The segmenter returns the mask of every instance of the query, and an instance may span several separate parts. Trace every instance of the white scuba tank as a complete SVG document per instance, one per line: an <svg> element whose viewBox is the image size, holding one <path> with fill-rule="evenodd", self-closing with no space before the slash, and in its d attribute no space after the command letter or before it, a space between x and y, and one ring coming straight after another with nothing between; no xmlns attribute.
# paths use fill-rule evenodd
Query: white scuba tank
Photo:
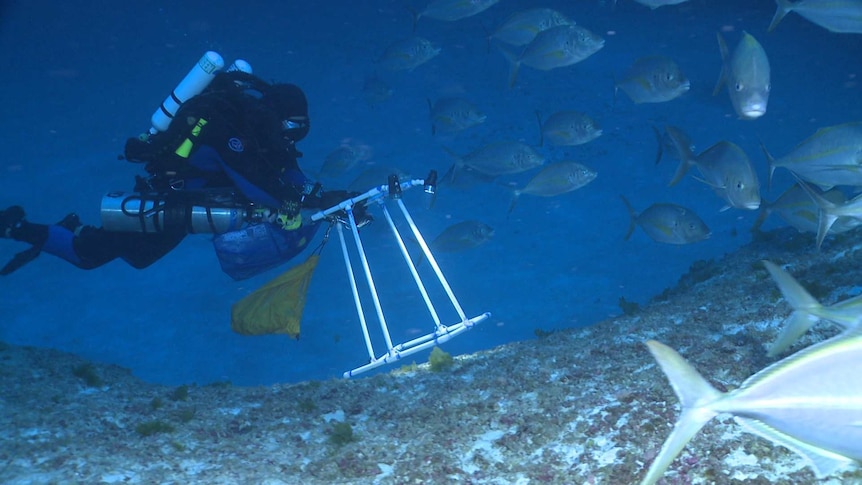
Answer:
<svg viewBox="0 0 862 485"><path fill-rule="evenodd" d="M227 72L239 71L243 72L247 74L253 74L253 70L251 65L246 61L242 59L236 59L230 66L226 71Z"/></svg>
<svg viewBox="0 0 862 485"><path fill-rule="evenodd" d="M184 102L203 91L209 84L215 76L216 72L224 67L224 61L221 55L213 51L207 51L152 115L151 120L152 126L149 131L151 135L167 130L174 116L179 108Z"/></svg>

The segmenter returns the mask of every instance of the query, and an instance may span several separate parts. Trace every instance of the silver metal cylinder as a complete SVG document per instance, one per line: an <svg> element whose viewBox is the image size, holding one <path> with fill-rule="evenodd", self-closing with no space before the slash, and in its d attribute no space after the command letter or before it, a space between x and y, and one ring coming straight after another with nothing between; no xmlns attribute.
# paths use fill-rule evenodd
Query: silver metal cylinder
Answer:
<svg viewBox="0 0 862 485"><path fill-rule="evenodd" d="M186 206L175 204L166 204L165 199L157 194L147 194L123 192L111 192L104 195L101 206L101 219L103 228L109 231L122 232L143 232L147 233L177 230L182 228L191 233L212 233L219 234L239 229L244 225L246 212L243 208L222 207Z"/></svg>

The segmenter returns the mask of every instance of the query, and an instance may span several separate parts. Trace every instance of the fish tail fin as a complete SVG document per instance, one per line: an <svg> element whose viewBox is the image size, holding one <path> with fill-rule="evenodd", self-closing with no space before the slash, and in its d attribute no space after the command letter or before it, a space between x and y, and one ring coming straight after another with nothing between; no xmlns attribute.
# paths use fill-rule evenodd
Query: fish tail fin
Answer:
<svg viewBox="0 0 862 485"><path fill-rule="evenodd" d="M792 276L779 266L764 259L763 264L769 272L784 297L795 311L807 311L822 308L822 305Z"/></svg>
<svg viewBox="0 0 862 485"><path fill-rule="evenodd" d="M422 14L418 11L406 0L402 0L406 8L410 11L412 18L412 32L415 33L417 28L418 21Z"/></svg>
<svg viewBox="0 0 862 485"><path fill-rule="evenodd" d="M750 232L757 233L760 229L760 228L771 213L771 210L768 203L763 200L759 208L759 212L758 217L755 222L751 228Z"/></svg>
<svg viewBox="0 0 862 485"><path fill-rule="evenodd" d="M769 272L785 299L794 311L788 319L784 328L768 349L768 356L773 357L787 349L804 333L820 319L812 313L822 309L822 305L792 276L779 266L769 261L764 260L763 264Z"/></svg>
<svg viewBox="0 0 862 485"><path fill-rule="evenodd" d="M642 481L641 485L652 485L659 480L676 457L705 424L718 414L707 406L722 397L722 393L710 385L684 358L671 348L654 340L646 341L647 347L665 374L680 401L681 414L672 431L659 452Z"/></svg>
<svg viewBox="0 0 862 485"><path fill-rule="evenodd" d="M541 115L538 109L537 111L536 109L535 114L538 122L540 134L540 140L538 146L541 147L543 146L543 140L544 136Z"/></svg>
<svg viewBox="0 0 862 485"><path fill-rule="evenodd" d="M672 180L668 184L669 187L676 185L680 181L684 178L691 164L690 158L681 158L679 164Z"/></svg>
<svg viewBox="0 0 862 485"><path fill-rule="evenodd" d="M458 162L454 162L441 178L441 181L451 184L453 184L455 181L458 169Z"/></svg>
<svg viewBox="0 0 862 485"><path fill-rule="evenodd" d="M681 130L672 126L667 126L666 131L670 138L677 153L680 163L675 174L673 179L669 182L668 186L675 186L686 174L695 157L689 145L686 141L687 137Z"/></svg>
<svg viewBox="0 0 862 485"><path fill-rule="evenodd" d="M427 103L429 108L429 116L433 116L433 103L430 98L426 98ZM433 117L432 119L432 128L431 132L433 137L436 133L436 125L433 120Z"/></svg>
<svg viewBox="0 0 862 485"><path fill-rule="evenodd" d="M623 240L629 240L635 229L637 220L637 213L634 208L631 204L625 197L621 195L620 197L625 205L628 211L630 217L628 229L626 234Z"/></svg>
<svg viewBox="0 0 862 485"><path fill-rule="evenodd" d="M726 82L729 74L729 51L726 43L720 32L717 35L722 62L722 67L719 78L712 94L714 96L718 94L720 90Z"/></svg>
<svg viewBox="0 0 862 485"><path fill-rule="evenodd" d="M521 62L519 58L521 57L509 47L503 44L496 45L509 63L509 88L512 88L516 82Z"/></svg>
<svg viewBox="0 0 862 485"><path fill-rule="evenodd" d="M462 157L447 147L443 146L443 148L455 161L449 169L443 176L440 180L453 184L455 180L457 173L463 165Z"/></svg>
<svg viewBox="0 0 862 485"><path fill-rule="evenodd" d="M661 160L663 156L664 149L664 145L662 135L659 129L655 125L651 125L656 138L657 148L655 160L654 164L658 165Z"/></svg>
<svg viewBox="0 0 862 485"><path fill-rule="evenodd" d="M519 198L521 192L519 190L515 190L511 193L513 193L509 208L507 214L507 216L512 213Z"/></svg>
<svg viewBox="0 0 862 485"><path fill-rule="evenodd" d="M480 24L485 35L486 43L486 53L490 54L491 50L491 46L494 34L494 33L489 31L491 30L482 22Z"/></svg>
<svg viewBox="0 0 862 485"><path fill-rule="evenodd" d="M805 182L801 179L795 173L791 172L797 180L798 185L806 191L811 199L815 202L819 209L819 214L817 240L816 248L820 249L822 243L832 226L839 217L835 214L836 205L821 195Z"/></svg>
<svg viewBox="0 0 862 485"><path fill-rule="evenodd" d="M768 166L768 171L767 188L771 190L773 175L776 167L775 164L775 158L770 154L764 144L761 140L760 145L761 149L765 156L767 160Z"/></svg>
<svg viewBox="0 0 862 485"><path fill-rule="evenodd" d="M767 32L773 31L781 20L793 9L792 3L788 0L776 0L777 8L772 20L767 30Z"/></svg>

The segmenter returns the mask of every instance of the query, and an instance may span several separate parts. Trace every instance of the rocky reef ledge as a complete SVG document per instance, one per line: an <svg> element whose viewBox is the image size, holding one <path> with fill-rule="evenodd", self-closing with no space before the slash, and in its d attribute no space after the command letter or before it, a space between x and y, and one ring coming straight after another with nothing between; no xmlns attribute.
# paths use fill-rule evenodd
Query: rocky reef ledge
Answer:
<svg viewBox="0 0 862 485"><path fill-rule="evenodd" d="M0 482L8 484L41 483L323 484L342 483L524 483L623 484L639 482L680 413L676 396L642 342L654 338L680 351L715 387L727 391L770 363L763 346L772 341L790 310L759 260L790 264L789 271L813 294L827 304L861 292L859 231L828 241L821 252L814 251L813 236L782 230L761 235L755 242L719 260L698 262L679 282L646 305L623 305L626 313L587 328L567 330L537 329L537 338L455 358L453 364L433 371L428 364L406 367L373 377L248 388L219 384L166 387L140 381L123 368L86 362L75 356L51 350L0 344ZM665 483L739 483L792 484L817 482L810 468L794 453L742 431L729 416L721 416L705 426L665 474ZM822 322L800 340L792 351L835 334L836 329ZM851 468L819 483L862 483L862 472Z"/></svg>

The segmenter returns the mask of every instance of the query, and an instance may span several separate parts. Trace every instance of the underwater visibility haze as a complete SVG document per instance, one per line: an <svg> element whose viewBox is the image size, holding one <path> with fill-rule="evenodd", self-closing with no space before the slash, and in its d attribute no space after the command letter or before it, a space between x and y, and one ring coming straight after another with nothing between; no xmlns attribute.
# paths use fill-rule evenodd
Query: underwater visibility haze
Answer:
<svg viewBox="0 0 862 485"><path fill-rule="evenodd" d="M585 483L593 471L610 483L656 483L669 466L679 480L709 481L691 460L672 461L713 414L730 413L747 430L799 453L785 456L805 478L829 475L862 458L862 450L830 438L844 422L830 421L814 431L783 424L784 415L758 415L756 397L794 396L791 381L816 370L828 381L809 383L824 415L842 412L829 406L845 397L862 407L862 385L840 397L828 383L830 365L860 370L858 281L794 279L791 275L820 257L847 274L856 274L862 158L862 2L803 0L561 0L533 1L371 0L360 2L193 2L4 2L0 7L0 53L7 68L0 136L6 149L0 165L0 209L20 204L30 222L56 222L74 211L84 224L99 225L102 196L111 191L131 191L144 167L119 158L127 139L148 131L153 112L206 51L218 52L227 63L244 58L265 81L296 83L308 97L310 132L298 145L302 171L328 189L370 190L395 173L404 181L439 174L434 199L420 187L404 191L402 198L468 318L490 312L488 319L440 346L463 365L487 366L518 342L515 362L497 380L501 393L524 372L543 376L536 386L579 386L575 378L541 374L544 359L602 358L609 345L632 346L615 357L634 380L605 393L618 402L649 408L640 396L660 388L668 410L653 419L649 446L619 469L621 457L560 464L546 475L534 468L503 472L491 449L505 436L492 430L482 436L486 457L434 475L491 484L495 478L524 483ZM270 386L275 394L297 385L321 399L332 380L370 360L335 231L331 232L308 288L299 337L239 335L231 329L231 306L311 255L326 231L321 229L304 253L283 265L239 282L222 272L209 234L190 234L177 248L146 269L136 270L119 260L87 272L46 253L0 279L0 340L4 346L40 349L127 371L144 386ZM434 331L434 324L379 207L370 206L375 222L359 229L392 339L396 344ZM685 341L669 340L697 311L675 303L705 267L718 282L699 305L710 309L737 282L759 288L757 308L771 308L768 330L751 320L702 323L711 331L731 324L747 357L735 358L735 348L689 329ZM325 465L310 458L297 474L315 483L400 483L396 477L432 480L431 471L411 475L381 466ZM368 408L344 413L307 399L296 406L324 415L320 440L329 440ZM357 378L381 383L389 371L412 372L430 359L425 350ZM356 273L376 354L386 349L362 274ZM411 235L403 240L423 281L434 282L434 270ZM820 319L839 323L833 340L797 342ZM667 374L685 412L664 450L658 450L677 418L677 402L659 368ZM11 259L28 245L3 238L0 258ZM714 345L718 356L702 365L690 349ZM470 392L467 379L452 373L460 397ZM434 373L433 383L445 400L446 375ZM441 311L443 325L459 323L456 311ZM27 480L11 467L5 477L16 484ZM736 380L723 377L716 361L731 369ZM539 451L517 451L540 464ZM444 291L434 286L430 296L446 302ZM92 483L111 481L89 470ZM743 274L759 282L726 280ZM738 255L757 253L767 264ZM790 312L790 330L779 330ZM365 429L366 446L376 431Z"/></svg>

